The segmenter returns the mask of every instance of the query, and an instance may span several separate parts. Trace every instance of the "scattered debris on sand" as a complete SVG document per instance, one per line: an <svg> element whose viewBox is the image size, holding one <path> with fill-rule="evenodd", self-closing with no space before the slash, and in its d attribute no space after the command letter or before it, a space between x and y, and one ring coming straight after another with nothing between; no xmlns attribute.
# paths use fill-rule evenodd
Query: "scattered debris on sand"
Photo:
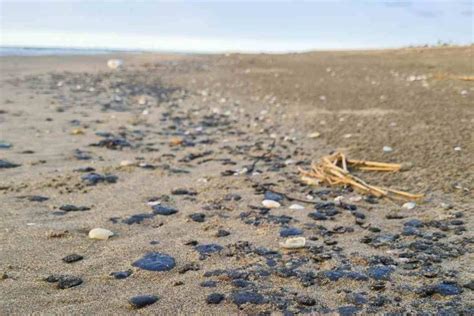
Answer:
<svg viewBox="0 0 474 316"><path fill-rule="evenodd" d="M331 155L323 157L318 163L312 163L310 172L299 168L302 175L302 180L308 184L314 185L325 184L332 186L350 186L359 191L365 194L370 194L377 197L385 197L397 199L410 199L417 200L423 198L423 194L413 194L393 189L380 187L369 184L360 178L350 173L349 168L365 171L397 172L402 170L402 164L385 163L360 160L346 159L345 155L339 152L337 152Z"/></svg>

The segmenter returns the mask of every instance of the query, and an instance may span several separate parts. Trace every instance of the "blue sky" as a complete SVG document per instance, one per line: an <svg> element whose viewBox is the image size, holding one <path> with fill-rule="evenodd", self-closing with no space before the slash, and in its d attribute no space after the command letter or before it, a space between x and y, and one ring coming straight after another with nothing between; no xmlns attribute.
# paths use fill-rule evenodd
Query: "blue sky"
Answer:
<svg viewBox="0 0 474 316"><path fill-rule="evenodd" d="M177 51L219 52L228 51L273 51L278 52L317 49L348 49L398 47L411 45L434 44L439 41L460 44L473 43L473 15L474 5L472 1L322 1L216 1L212 2L192 1L77 1L0 1L1 28L0 44L10 46L32 46L120 48Z"/></svg>

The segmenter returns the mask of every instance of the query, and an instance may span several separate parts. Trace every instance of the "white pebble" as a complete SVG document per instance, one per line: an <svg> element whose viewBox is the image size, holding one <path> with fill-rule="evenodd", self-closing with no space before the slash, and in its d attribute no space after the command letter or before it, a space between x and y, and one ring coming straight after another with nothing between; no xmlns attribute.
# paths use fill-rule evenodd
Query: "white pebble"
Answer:
<svg viewBox="0 0 474 316"><path fill-rule="evenodd" d="M138 99L138 104L141 105L146 105L147 103L147 97L145 96L140 96Z"/></svg>
<svg viewBox="0 0 474 316"><path fill-rule="evenodd" d="M110 59L109 61L108 59L107 66L110 68L115 70L121 68L123 65L123 61L119 59Z"/></svg>
<svg viewBox="0 0 474 316"><path fill-rule="evenodd" d="M388 153L393 151L393 148L389 146L384 146L383 148L383 152Z"/></svg>
<svg viewBox="0 0 474 316"><path fill-rule="evenodd" d="M321 136L322 135L318 132L314 132L309 134L308 133L308 138L317 138Z"/></svg>
<svg viewBox="0 0 474 316"><path fill-rule="evenodd" d="M289 208L289 209L294 210L303 210L304 208L305 207L299 204L292 204Z"/></svg>
<svg viewBox="0 0 474 316"><path fill-rule="evenodd" d="M344 199L344 197L342 196L336 196L338 197L334 198L334 202L338 205L341 205Z"/></svg>
<svg viewBox="0 0 474 316"><path fill-rule="evenodd" d="M158 200L159 201L150 201L146 203L147 205L151 206L155 206L160 204L162 202Z"/></svg>
<svg viewBox="0 0 474 316"><path fill-rule="evenodd" d="M280 242L280 247L287 249L294 249L301 248L305 247L306 243L306 241L305 237L295 237L293 238L289 238L284 241L285 242Z"/></svg>
<svg viewBox="0 0 474 316"><path fill-rule="evenodd" d="M453 148L455 149L453 150L457 151L461 151L462 149L462 148L458 146Z"/></svg>
<svg viewBox="0 0 474 316"><path fill-rule="evenodd" d="M122 166L123 167L136 165L136 163L132 161L126 160L120 162L120 166Z"/></svg>
<svg viewBox="0 0 474 316"><path fill-rule="evenodd" d="M349 200L351 202L359 202L363 199L362 198L361 196L352 196L354 197L350 197Z"/></svg>
<svg viewBox="0 0 474 316"><path fill-rule="evenodd" d="M271 200L263 200L262 203L262 205L268 208L277 208L281 206L281 204L279 202Z"/></svg>
<svg viewBox="0 0 474 316"><path fill-rule="evenodd" d="M115 234L111 231L103 228L93 228L89 233L89 238L94 239L102 240L106 240L110 237L114 235Z"/></svg>
<svg viewBox="0 0 474 316"><path fill-rule="evenodd" d="M402 208L409 210L414 209L416 207L416 203L412 202L406 202L408 203L404 203L402 206Z"/></svg>

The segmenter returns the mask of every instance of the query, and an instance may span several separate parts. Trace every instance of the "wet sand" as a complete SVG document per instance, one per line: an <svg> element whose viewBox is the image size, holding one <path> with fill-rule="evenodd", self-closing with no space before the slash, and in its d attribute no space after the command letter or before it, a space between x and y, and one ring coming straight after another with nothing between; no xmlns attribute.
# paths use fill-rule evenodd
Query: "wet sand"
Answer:
<svg viewBox="0 0 474 316"><path fill-rule="evenodd" d="M320 52L284 55L159 55L155 54L46 57L1 57L0 140L0 160L18 165L0 169L0 314L135 314L198 314L323 313L445 312L449 314L473 313L472 229L474 150L474 83L457 77L473 75L472 47L355 52ZM368 198L345 188L310 187L302 183L297 168L307 169L313 161L338 149L352 158L411 164L410 170L391 174L359 174L372 183L426 195L411 211L402 207L403 202ZM147 271L133 264L149 252L171 255L176 265L167 271ZM284 234L300 234L308 240L308 247L288 252L279 246ZM157 295L158 301L137 311L127 301L135 295ZM106 241L88 239L88 231L99 226L115 233ZM60 284L53 276L67 275L81 280L82 284L61 290ZM106 68L109 58L122 58L125 66L118 71ZM281 207L268 209L261 205L267 191L267 198L279 200ZM75 253L84 258L70 264L61 259ZM130 276L118 280L110 273L131 270ZM93 182L97 175L116 177L116 181ZM177 210L171 215L160 215L159 205ZM208 294L219 293L225 298L209 301ZM289 208L297 203L305 209ZM342 204L333 203L342 195ZM384 145L394 149L384 153ZM79 208L69 212L67 205ZM307 136L317 132L317 139Z"/></svg>

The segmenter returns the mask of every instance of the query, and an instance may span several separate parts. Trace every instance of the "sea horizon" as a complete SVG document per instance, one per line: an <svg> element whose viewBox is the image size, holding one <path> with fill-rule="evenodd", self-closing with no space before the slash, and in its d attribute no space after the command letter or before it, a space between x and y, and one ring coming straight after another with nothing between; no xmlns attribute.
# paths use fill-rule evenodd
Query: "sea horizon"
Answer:
<svg viewBox="0 0 474 316"><path fill-rule="evenodd" d="M273 52L267 51L240 51L236 50L207 52L198 51L183 51L151 49L138 49L95 47L71 47L49 46L26 46L4 45L0 45L0 57L19 56L56 56L79 55L89 55L122 54L162 53L163 54L223 54L227 53L256 54L274 54L297 53L332 51L354 51L377 50L406 49L410 48L443 47L466 47L474 45L474 43L459 44L453 43L439 43L437 44L411 45L388 47L377 47L345 48L319 48L298 50L278 51Z"/></svg>
<svg viewBox="0 0 474 316"><path fill-rule="evenodd" d="M0 48L0 57L17 56L53 56L76 55L98 55L114 53L141 53L144 51L134 50L130 50L99 48L91 48L69 47L47 47L49 46L42 47L20 46L5 46L1 45Z"/></svg>

